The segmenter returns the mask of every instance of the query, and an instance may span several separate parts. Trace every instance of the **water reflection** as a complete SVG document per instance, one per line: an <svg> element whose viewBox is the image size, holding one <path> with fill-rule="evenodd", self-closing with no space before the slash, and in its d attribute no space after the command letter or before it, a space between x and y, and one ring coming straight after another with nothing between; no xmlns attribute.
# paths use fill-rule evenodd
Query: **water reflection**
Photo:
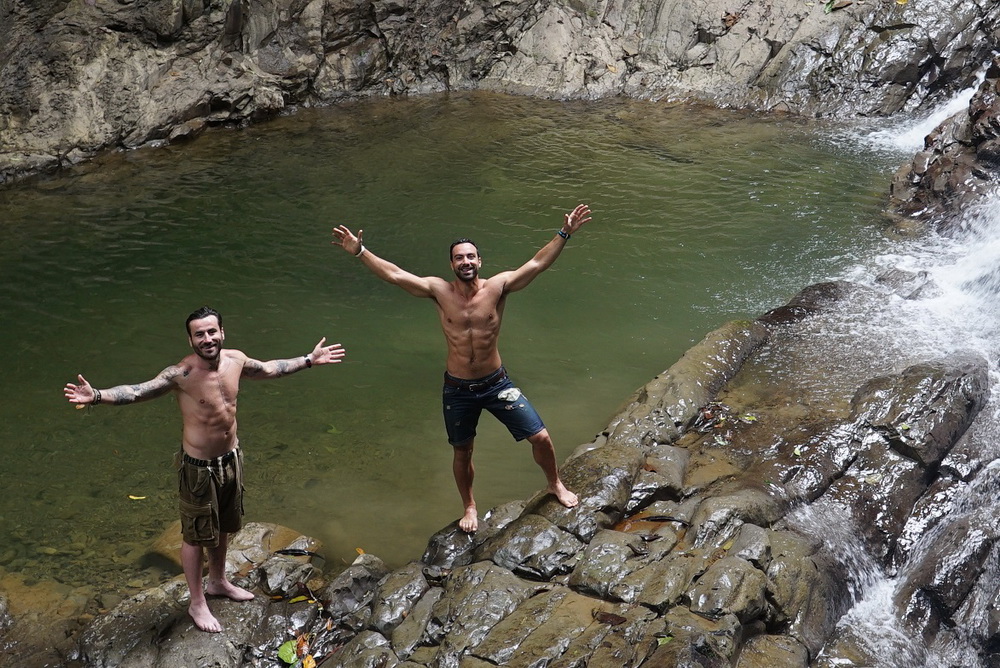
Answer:
<svg viewBox="0 0 1000 668"><path fill-rule="evenodd" d="M179 445L180 420L171 398L129 407L74 411L62 400L61 387L81 372L98 387L146 380L187 353L183 318L205 302L224 313L229 344L261 359L305 354L322 335L347 346L350 361L273 383L243 384L240 435L247 454L248 519L282 523L322 539L330 564L350 561L359 547L397 565L420 556L429 534L456 518L460 510L440 415L439 384L445 349L432 307L380 282L328 243L330 228L341 221L364 229L366 246L418 274L447 275L447 247L456 236L472 236L483 250L485 275L519 265L547 241L572 205L588 201L596 217L547 273L509 303L501 349L508 367L543 415L562 459L601 430L626 397L719 323L771 309L811 282L835 275L881 242L875 222L895 160L852 152L822 139L827 130L800 121L640 102L561 103L475 94L372 102L301 112L245 131L216 131L191 144L111 155L90 166L0 191L0 320L6 372L0 391L0 441L5 451L0 506L0 568L29 577L118 589L163 577L143 560L150 542L176 517L171 457ZM527 450L511 442L503 428L485 420L477 446L479 508L529 496L545 485Z"/></svg>

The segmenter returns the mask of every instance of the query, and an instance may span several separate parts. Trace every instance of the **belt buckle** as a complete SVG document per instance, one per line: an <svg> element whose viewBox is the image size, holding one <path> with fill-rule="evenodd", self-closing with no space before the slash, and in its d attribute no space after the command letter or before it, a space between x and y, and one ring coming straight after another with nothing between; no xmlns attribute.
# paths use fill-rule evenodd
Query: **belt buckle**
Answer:
<svg viewBox="0 0 1000 668"><path fill-rule="evenodd" d="M467 387L468 391L473 392L477 392L490 386L485 382L480 382L478 383L470 383Z"/></svg>

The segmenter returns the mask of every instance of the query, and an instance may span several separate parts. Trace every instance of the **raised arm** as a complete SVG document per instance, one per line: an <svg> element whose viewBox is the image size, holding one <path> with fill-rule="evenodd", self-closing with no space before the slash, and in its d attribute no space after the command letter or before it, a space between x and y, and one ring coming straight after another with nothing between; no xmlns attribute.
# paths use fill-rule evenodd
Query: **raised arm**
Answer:
<svg viewBox="0 0 1000 668"><path fill-rule="evenodd" d="M359 258L366 267L379 278L391 284L398 286L414 296L421 297L433 297L435 284L444 280L433 277L420 277L402 269L394 264L377 256L365 247L362 242L363 229L355 236L344 224L333 229L333 245L340 245L345 251Z"/></svg>
<svg viewBox="0 0 1000 668"><path fill-rule="evenodd" d="M585 224L591 220L591 212L589 206L585 204L579 204L572 212L565 214L565 219L563 225L557 232L555 237L538 251L533 258L520 267L496 276L504 280L504 293L513 292L524 288L541 273L552 265L561 253L571 235L575 233Z"/></svg>
<svg viewBox="0 0 1000 668"><path fill-rule="evenodd" d="M347 353L340 343L325 345L326 340L324 336L309 354L290 359L272 360L264 362L247 357L244 361L241 376L252 379L263 379L276 378L291 374L316 365L332 364L341 362Z"/></svg>
<svg viewBox="0 0 1000 668"><path fill-rule="evenodd" d="M67 383L64 388L64 394L70 403L76 404L78 409L88 405L97 405L103 403L118 405L130 404L162 396L176 387L175 379L183 373L182 367L175 365L162 370L155 378L142 383L131 385L121 385L101 390L93 387L82 375L78 375L79 385Z"/></svg>

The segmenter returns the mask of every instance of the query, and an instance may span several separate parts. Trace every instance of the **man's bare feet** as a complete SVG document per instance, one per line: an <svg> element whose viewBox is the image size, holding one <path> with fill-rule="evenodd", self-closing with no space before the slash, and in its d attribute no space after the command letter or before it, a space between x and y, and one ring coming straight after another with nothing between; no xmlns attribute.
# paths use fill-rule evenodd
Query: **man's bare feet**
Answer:
<svg viewBox="0 0 1000 668"><path fill-rule="evenodd" d="M237 586L226 580L222 580L218 582L209 582L205 589L206 593L215 596L224 596L232 600L241 602L246 601L253 600L255 597L253 593L247 590Z"/></svg>
<svg viewBox="0 0 1000 668"><path fill-rule="evenodd" d="M192 603L189 607L188 611L196 627L204 632L217 633L222 631L222 625L214 616L205 602L198 604Z"/></svg>
<svg viewBox="0 0 1000 668"><path fill-rule="evenodd" d="M546 488L548 492L554 495L561 504L568 508L576 507L579 503L579 500L577 495L569 490L560 481Z"/></svg>
<svg viewBox="0 0 1000 668"><path fill-rule="evenodd" d="M472 506L467 508L463 517L459 521L459 526L461 530L467 533L472 533L478 530L478 518L476 506Z"/></svg>

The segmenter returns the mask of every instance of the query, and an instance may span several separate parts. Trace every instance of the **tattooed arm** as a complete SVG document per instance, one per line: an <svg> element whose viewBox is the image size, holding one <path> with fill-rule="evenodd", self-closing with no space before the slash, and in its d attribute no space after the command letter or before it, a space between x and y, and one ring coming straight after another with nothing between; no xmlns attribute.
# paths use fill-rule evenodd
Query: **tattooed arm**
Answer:
<svg viewBox="0 0 1000 668"><path fill-rule="evenodd" d="M79 408L86 404L96 405L100 403L107 403L115 405L124 405L155 398L165 395L176 387L176 379L183 374L183 370L178 364L166 368L151 380L142 383L130 385L121 385L101 390L94 388L82 375L78 375L79 385L68 382L64 388L64 394L70 403L77 404Z"/></svg>
<svg viewBox="0 0 1000 668"><path fill-rule="evenodd" d="M341 362L346 353L341 344L324 345L326 340L324 336L308 355L288 359L274 360L263 362L250 358L245 359L241 376L252 379L261 379L276 378L298 372L315 364L319 365L337 363Z"/></svg>

